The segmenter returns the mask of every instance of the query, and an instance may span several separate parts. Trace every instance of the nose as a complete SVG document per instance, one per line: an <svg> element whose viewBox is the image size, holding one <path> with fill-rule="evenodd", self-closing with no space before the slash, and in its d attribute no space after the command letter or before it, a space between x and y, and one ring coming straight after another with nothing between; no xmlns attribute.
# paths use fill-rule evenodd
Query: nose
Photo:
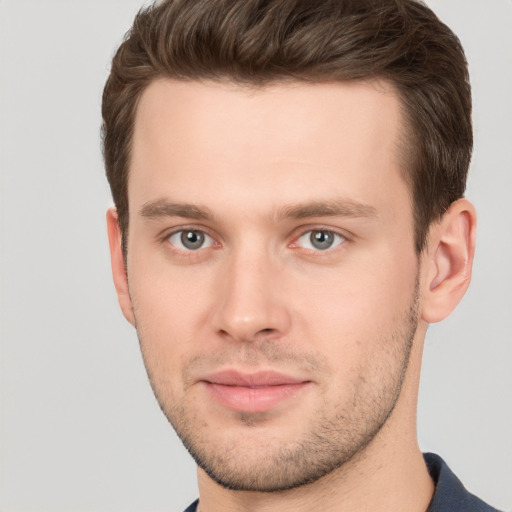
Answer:
<svg viewBox="0 0 512 512"><path fill-rule="evenodd" d="M269 255L264 253L239 251L227 260L218 276L218 287L214 309L213 324L217 334L224 338L244 342L282 338L288 332L291 322L289 306L286 296L282 287L283 275L283 268Z"/></svg>

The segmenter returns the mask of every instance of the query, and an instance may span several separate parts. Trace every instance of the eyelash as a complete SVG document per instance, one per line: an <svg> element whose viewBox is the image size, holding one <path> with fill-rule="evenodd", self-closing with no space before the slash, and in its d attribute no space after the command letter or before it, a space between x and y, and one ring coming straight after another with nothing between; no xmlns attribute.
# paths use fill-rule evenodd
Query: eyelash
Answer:
<svg viewBox="0 0 512 512"><path fill-rule="evenodd" d="M162 236L162 241L172 247L174 251L184 254L190 257L197 256L201 249L207 249L211 248L215 249L221 247L221 243L217 241L215 237L202 227L190 227L184 226ZM310 236L314 233L323 233L334 237L334 243L338 240L335 246L324 249L301 247L305 250L312 253L327 254L332 252L339 246L345 244L350 238L345 234L332 229L319 226L315 227L309 227L300 231L298 235L293 237L293 241L287 246L291 248L301 248L299 244L299 240L308 235ZM197 249L192 249L180 248L170 241L172 237L189 232L200 233L212 241L206 248L202 246Z"/></svg>
<svg viewBox="0 0 512 512"><path fill-rule="evenodd" d="M313 246L313 235L314 233L326 235L332 237L332 245L323 249L316 247L306 248L308 247L302 247L309 251L323 253L327 253L333 251L337 247L347 241L347 237L340 233L331 229L319 228L313 228L303 232L302 234L295 239L291 246L297 246L300 240L308 237L310 242Z"/></svg>
<svg viewBox="0 0 512 512"><path fill-rule="evenodd" d="M162 236L162 242L166 243L172 247L174 251L178 252L181 254L186 254L189 256L197 255L201 249L214 248L220 247L221 243L217 242L215 237L202 227L201 228L195 227L189 227L185 226L175 230ZM182 248L177 247L174 243L171 242L171 238L184 233L195 233L200 234L212 241L207 247L200 247L196 250L192 249Z"/></svg>

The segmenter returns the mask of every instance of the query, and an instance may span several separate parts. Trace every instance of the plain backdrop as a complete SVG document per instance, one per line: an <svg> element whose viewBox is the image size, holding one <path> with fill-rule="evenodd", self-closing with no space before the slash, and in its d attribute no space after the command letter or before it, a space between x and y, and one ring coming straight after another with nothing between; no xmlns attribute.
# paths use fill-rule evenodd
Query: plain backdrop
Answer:
<svg viewBox="0 0 512 512"><path fill-rule="evenodd" d="M97 512L182 511L197 495L195 467L156 404L145 375L135 334L119 312L110 273L104 214L111 202L101 160L99 131L101 94L112 54L142 3L138 0L0 0L0 139L1 235L0 454L0 511L5 512ZM419 436L422 449L440 453L469 489L500 508L512 510L512 32L512 2L508 0L438 0L429 2L437 13L461 38L469 60L474 94L475 149L467 196L475 202L479 213L478 248L471 290L450 319L428 330L419 406Z"/></svg>

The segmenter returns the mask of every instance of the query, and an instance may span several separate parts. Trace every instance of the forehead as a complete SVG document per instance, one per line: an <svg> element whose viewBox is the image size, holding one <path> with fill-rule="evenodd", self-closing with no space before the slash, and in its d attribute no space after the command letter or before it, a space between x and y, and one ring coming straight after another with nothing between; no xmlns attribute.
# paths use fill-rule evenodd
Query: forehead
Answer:
<svg viewBox="0 0 512 512"><path fill-rule="evenodd" d="M184 200L196 202L202 199L216 200L208 191L222 188L222 199L228 189L250 200L257 193L274 202L302 201L312 196L319 199L336 189L340 195L349 195L356 200L374 201L383 193L393 193L392 186L404 186L400 176L399 145L401 126L400 102L391 85L381 81L308 84L301 83L277 84L260 88L251 88L229 83L191 82L159 79L148 86L141 97L136 116L129 181L129 200L131 206L155 199L158 194L185 194Z"/></svg>

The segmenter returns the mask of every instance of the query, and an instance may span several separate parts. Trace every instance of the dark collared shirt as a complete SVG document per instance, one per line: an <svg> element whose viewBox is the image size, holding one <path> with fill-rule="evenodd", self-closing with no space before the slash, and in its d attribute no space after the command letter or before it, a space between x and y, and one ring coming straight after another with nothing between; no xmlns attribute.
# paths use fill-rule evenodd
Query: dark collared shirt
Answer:
<svg viewBox="0 0 512 512"><path fill-rule="evenodd" d="M466 490L460 481L449 468L442 458L435 454L427 453L424 456L427 467L432 478L436 486L433 498L426 512L499 512L498 510L490 506ZM195 512L198 501L196 501L183 512Z"/></svg>
<svg viewBox="0 0 512 512"><path fill-rule="evenodd" d="M427 467L432 478L436 486L434 495L427 511L428 512L498 512L496 509L487 504L477 497L467 491L461 482L450 469L440 456L430 453L426 453L424 456Z"/></svg>

